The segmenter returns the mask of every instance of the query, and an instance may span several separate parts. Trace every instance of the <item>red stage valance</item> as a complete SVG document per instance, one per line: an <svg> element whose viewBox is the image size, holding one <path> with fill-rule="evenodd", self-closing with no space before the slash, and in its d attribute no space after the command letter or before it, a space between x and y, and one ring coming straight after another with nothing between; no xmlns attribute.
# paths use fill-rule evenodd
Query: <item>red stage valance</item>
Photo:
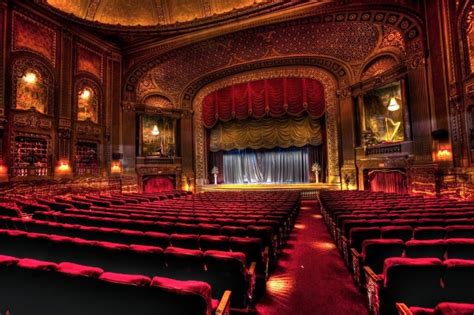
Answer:
<svg viewBox="0 0 474 315"><path fill-rule="evenodd" d="M312 118L318 118L322 116L325 110L324 91L323 85L318 81L312 79L302 78L277 78L256 81L239 84L223 88L212 93L206 96L203 101L202 114L203 123L205 127L210 128L219 120L224 121L228 121L234 118L241 120L249 118L259 119L266 116L273 117L281 117L285 115L295 116L299 116L306 113Z"/></svg>

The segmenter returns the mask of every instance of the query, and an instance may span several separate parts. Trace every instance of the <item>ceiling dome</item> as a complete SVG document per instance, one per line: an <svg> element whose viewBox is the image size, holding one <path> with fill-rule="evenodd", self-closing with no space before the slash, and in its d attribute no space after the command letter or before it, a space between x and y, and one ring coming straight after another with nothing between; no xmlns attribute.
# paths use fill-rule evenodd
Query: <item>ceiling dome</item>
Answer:
<svg viewBox="0 0 474 315"><path fill-rule="evenodd" d="M138 0L55 0L45 0L48 4L60 10L85 20L107 24L129 26L139 26L168 25L212 18L221 16L236 11L243 11L275 2L280 2L280 0Z"/></svg>

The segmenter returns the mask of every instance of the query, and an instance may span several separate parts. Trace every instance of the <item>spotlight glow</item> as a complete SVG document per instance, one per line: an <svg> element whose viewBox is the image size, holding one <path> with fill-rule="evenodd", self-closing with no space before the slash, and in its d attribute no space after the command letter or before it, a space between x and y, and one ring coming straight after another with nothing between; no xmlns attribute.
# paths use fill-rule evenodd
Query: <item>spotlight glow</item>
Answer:
<svg viewBox="0 0 474 315"><path fill-rule="evenodd" d="M313 242L311 245L313 248L321 250L331 250L336 248L334 243L330 242Z"/></svg>
<svg viewBox="0 0 474 315"><path fill-rule="evenodd" d="M295 224L294 227L296 229L302 230L306 228L307 227L303 224Z"/></svg>
<svg viewBox="0 0 474 315"><path fill-rule="evenodd" d="M318 214L313 214L312 217L316 219L322 219L322 215Z"/></svg>

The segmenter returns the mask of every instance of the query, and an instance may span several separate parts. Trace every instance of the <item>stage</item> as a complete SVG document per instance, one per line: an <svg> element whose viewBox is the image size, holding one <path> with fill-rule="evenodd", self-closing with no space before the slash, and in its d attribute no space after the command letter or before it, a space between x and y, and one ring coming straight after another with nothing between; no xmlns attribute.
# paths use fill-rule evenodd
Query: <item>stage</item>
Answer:
<svg viewBox="0 0 474 315"><path fill-rule="evenodd" d="M306 191L325 190L340 190L341 188L340 184L318 183L306 183L284 184L280 184L274 183L270 184L264 183L260 183L258 184L209 184L203 185L199 187L199 191L258 191L290 190Z"/></svg>

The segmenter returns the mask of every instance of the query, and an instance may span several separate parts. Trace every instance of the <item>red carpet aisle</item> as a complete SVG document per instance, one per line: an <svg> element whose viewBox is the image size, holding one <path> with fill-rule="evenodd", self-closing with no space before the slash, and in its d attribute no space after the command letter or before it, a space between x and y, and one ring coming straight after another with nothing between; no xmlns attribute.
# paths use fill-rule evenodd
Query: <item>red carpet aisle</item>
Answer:
<svg viewBox="0 0 474 315"><path fill-rule="evenodd" d="M257 313L263 315L295 315L299 314L338 315L348 314L353 315L368 315L365 296L356 287L349 272L345 266L324 224L319 211L314 204L306 202L302 207L299 218L290 239L281 256L276 270L272 275L267 283L267 293L257 306Z"/></svg>

